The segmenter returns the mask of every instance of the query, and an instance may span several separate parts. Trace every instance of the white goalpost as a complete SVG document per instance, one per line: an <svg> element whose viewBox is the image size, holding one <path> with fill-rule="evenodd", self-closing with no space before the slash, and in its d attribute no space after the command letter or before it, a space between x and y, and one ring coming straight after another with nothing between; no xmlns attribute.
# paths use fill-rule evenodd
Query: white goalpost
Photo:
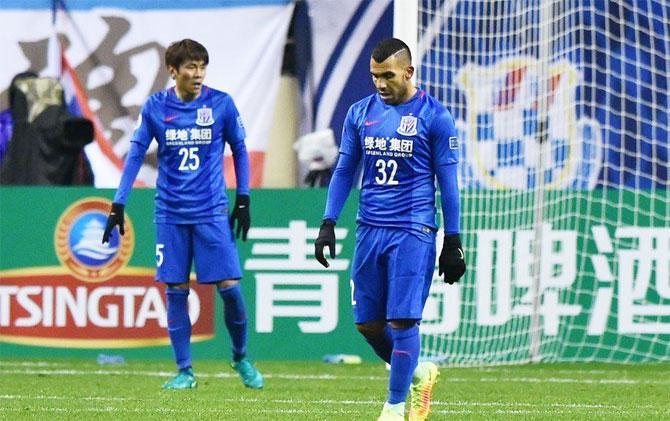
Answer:
<svg viewBox="0 0 670 421"><path fill-rule="evenodd" d="M629 362L670 360L670 251L669 159L670 3L666 0L639 0L628 2L600 2L589 0L395 0L394 35L411 45L418 85L443 102L454 116L462 145L459 178L461 190L461 225L468 270L459 285L445 286L436 275L422 323L423 356L451 364L503 364L546 361L604 361Z"/></svg>

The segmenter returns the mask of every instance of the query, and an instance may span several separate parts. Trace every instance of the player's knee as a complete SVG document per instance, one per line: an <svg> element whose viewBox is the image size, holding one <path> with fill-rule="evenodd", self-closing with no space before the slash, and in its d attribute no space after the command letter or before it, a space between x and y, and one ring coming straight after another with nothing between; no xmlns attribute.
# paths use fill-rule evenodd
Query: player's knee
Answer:
<svg viewBox="0 0 670 421"><path fill-rule="evenodd" d="M384 331L386 326L386 321L375 321L373 322L361 323L356 325L357 330L366 338L372 338L384 335Z"/></svg>
<svg viewBox="0 0 670 421"><path fill-rule="evenodd" d="M411 319L398 319L396 320L391 320L389 323L393 329L407 329L412 327L417 324L417 320Z"/></svg>
<svg viewBox="0 0 670 421"><path fill-rule="evenodd" d="M217 287L217 288L221 289L222 288L228 288L233 286L239 283L239 280L237 279L231 279L227 280L223 280L216 283Z"/></svg>
<svg viewBox="0 0 670 421"><path fill-rule="evenodd" d="M189 283L187 282L183 282L185 283L169 283L167 284L167 288L182 289L188 289L189 287Z"/></svg>

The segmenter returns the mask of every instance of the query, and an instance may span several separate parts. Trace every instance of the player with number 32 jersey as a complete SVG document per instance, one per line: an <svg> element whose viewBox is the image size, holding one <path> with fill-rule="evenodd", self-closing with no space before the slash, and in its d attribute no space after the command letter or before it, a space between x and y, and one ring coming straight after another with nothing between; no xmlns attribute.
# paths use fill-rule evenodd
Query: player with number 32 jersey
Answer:
<svg viewBox="0 0 670 421"><path fill-rule="evenodd" d="M404 420L406 397L410 395L409 421L425 421L429 413L432 390L439 374L437 366L431 362L418 363L420 348L419 326L432 282L436 260L436 179L441 192L441 206L444 219L444 238L437 271L449 285L458 281L465 272L465 262L460 240L460 201L457 179L458 147L457 134L452 116L444 106L413 83L414 69L409 48L401 39L389 38L379 42L372 52L370 62L370 73L377 92L355 103L350 107L344 123L338 162L330 182L324 216L315 245L315 259L326 267L330 266L322 251L328 246L331 259L336 255L336 224L353 183L358 166L362 163L363 174L357 218L356 239L351 268L350 283L355 326L378 356L390 365L388 396L378 421Z"/></svg>
<svg viewBox="0 0 670 421"><path fill-rule="evenodd" d="M391 226L421 230L425 228L436 229L434 200L435 196L435 168L458 162L458 146L453 118L445 107L419 88L415 95L407 102L394 106L384 103L376 93L350 106L344 125L340 153L351 156L355 162L363 158L363 175L359 210L357 220L362 223L375 226ZM336 220L335 209L328 208L324 217Z"/></svg>

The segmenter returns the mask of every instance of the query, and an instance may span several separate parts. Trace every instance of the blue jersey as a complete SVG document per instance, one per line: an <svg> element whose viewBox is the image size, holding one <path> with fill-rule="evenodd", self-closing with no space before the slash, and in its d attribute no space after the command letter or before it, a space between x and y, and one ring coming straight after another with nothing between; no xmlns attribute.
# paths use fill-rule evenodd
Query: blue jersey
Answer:
<svg viewBox="0 0 670 421"><path fill-rule="evenodd" d="M248 173L248 159L244 142L245 133L239 113L231 97L226 93L204 86L199 97L187 103L178 98L173 88L152 95L145 103L132 140L140 150L146 151L153 138L158 141L158 170L155 219L156 223L171 223L176 224L209 222L224 220L227 215L227 201L223 171L224 142L229 142L238 170L238 157L243 157L244 169ZM238 193L248 193L248 175L238 180ZM127 189L123 179L115 200L124 203Z"/></svg>
<svg viewBox="0 0 670 421"><path fill-rule="evenodd" d="M458 163L458 147L457 134L452 116L444 106L422 90L418 89L415 95L407 102L397 105L387 105L380 98L378 94L374 94L352 105L345 120L340 148L341 157L356 163L363 159L363 175L357 221L368 225L417 229L437 228L435 221L435 177L442 166ZM329 209L330 205L326 210L325 218L337 219L339 209ZM332 208L337 208L339 204L333 204Z"/></svg>

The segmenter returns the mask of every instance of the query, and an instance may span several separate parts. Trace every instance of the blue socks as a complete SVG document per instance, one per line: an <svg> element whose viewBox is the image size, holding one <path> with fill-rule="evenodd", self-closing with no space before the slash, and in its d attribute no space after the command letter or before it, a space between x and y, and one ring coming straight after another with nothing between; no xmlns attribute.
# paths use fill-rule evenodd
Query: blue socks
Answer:
<svg viewBox="0 0 670 421"><path fill-rule="evenodd" d="M393 349L393 340L390 333L391 328L387 325L382 336L372 338L364 337L366 341L370 344L374 351L381 359L387 363L391 364L391 357Z"/></svg>
<svg viewBox="0 0 670 421"><path fill-rule="evenodd" d="M179 370L189 369L192 365L190 343L192 329L188 311L188 301L189 289L171 288L166 288L167 304L168 333L171 341L174 357ZM231 287L218 289L224 303L224 319L232 341L233 361L239 361L246 355L247 329L247 322L245 306L240 286L238 283Z"/></svg>
<svg viewBox="0 0 670 421"><path fill-rule="evenodd" d="M393 350L391 356L391 368L389 382L389 391L388 404L395 404L405 402L412 381L413 373L417 365L420 349L420 343L419 328L417 324L407 329L390 329L393 340Z"/></svg>
<svg viewBox="0 0 670 421"><path fill-rule="evenodd" d="M181 370L189 368L192 364L191 359L190 341L191 337L191 324L188 311L188 301L189 289L166 288L167 304L167 318L168 332L172 345L174 357L178 367Z"/></svg>
<svg viewBox="0 0 670 421"><path fill-rule="evenodd" d="M389 391L388 404L404 403L406 399L412 380L414 371L417 365L420 349L420 342L419 329L418 324L406 329L394 329L387 325L382 336L370 338L364 336L366 340L372 347L375 353L383 360L391 365L391 369L389 381Z"/></svg>
<svg viewBox="0 0 670 421"><path fill-rule="evenodd" d="M247 320L244 300L241 291L240 283L233 286L219 289L219 293L224 303L224 318L232 343L233 361L238 362L246 355L247 331Z"/></svg>

